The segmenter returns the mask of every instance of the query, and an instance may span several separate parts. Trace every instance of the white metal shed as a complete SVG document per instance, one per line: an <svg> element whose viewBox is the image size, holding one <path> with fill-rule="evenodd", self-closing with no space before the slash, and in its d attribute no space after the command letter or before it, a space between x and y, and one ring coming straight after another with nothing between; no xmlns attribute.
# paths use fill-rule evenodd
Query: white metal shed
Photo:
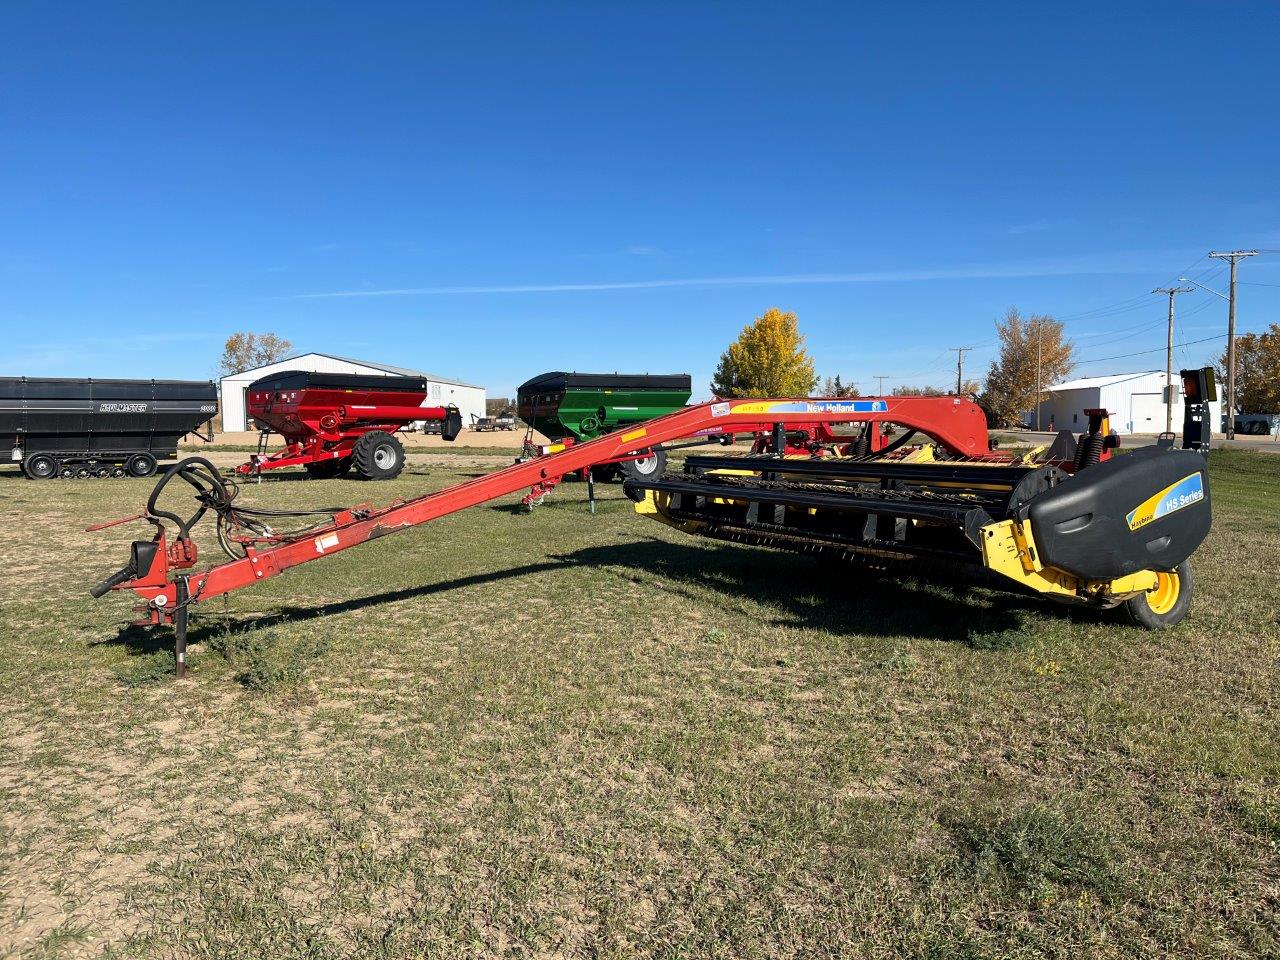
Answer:
<svg viewBox="0 0 1280 960"><path fill-rule="evenodd" d="M366 375L405 376L422 377L428 381L428 395L424 405L454 404L459 408L464 424L470 424L473 412L478 418L485 415L485 389L479 386L398 366L313 352L287 358L278 362L222 378L220 382L220 407L224 432L245 431L251 429L246 416L246 393L250 384L268 375L290 371L345 373Z"/></svg>
<svg viewBox="0 0 1280 960"><path fill-rule="evenodd" d="M1052 422L1054 430L1069 429L1077 433L1087 425L1086 409L1107 409L1112 427L1118 434L1155 434L1165 431L1166 409L1164 398L1166 375L1165 371L1148 371L1077 379L1050 386L1040 407L1040 427L1048 431ZM1184 412L1180 379L1175 372L1173 380L1175 395L1172 412L1172 430L1181 433ZM1220 425L1220 404L1214 401L1211 405L1210 421L1216 433ZM1032 427L1036 423L1032 414Z"/></svg>

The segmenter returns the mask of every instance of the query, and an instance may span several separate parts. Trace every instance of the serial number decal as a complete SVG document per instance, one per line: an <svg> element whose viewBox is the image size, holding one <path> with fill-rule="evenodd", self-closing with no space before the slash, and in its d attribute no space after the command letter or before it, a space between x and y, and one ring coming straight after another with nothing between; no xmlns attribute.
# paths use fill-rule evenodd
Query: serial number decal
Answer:
<svg viewBox="0 0 1280 960"><path fill-rule="evenodd" d="M99 413L145 413L148 409L147 403L143 402L106 402L104 401L99 403Z"/></svg>
<svg viewBox="0 0 1280 960"><path fill-rule="evenodd" d="M1200 472L1196 472L1165 488L1146 500L1127 515L1127 522L1131 531L1136 530L1158 519L1204 500L1203 478Z"/></svg>

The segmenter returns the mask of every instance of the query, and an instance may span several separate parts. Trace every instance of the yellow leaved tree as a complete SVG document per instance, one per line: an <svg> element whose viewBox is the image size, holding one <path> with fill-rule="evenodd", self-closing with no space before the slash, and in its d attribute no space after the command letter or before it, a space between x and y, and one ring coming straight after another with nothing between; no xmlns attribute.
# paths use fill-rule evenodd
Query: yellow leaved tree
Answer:
<svg viewBox="0 0 1280 960"><path fill-rule="evenodd" d="M1018 423L1027 412L1035 409L1043 398L1044 389L1063 380L1074 366L1073 344L1065 339L1062 323L1047 315L1031 315L1024 318L1015 307L1010 307L1003 320L996 322L1001 354L991 365L986 378L985 391L980 401L993 425L1006 426Z"/></svg>
<svg viewBox="0 0 1280 960"><path fill-rule="evenodd" d="M796 314L771 308L742 330L736 341L722 354L711 384L712 393L721 398L808 396L818 382L813 361L803 348L804 340L798 329Z"/></svg>
<svg viewBox="0 0 1280 960"><path fill-rule="evenodd" d="M226 340L223 353L219 363L219 372L224 375L234 374L273 363L288 356L293 347L291 342L272 333L257 334L250 332L238 332L233 334Z"/></svg>

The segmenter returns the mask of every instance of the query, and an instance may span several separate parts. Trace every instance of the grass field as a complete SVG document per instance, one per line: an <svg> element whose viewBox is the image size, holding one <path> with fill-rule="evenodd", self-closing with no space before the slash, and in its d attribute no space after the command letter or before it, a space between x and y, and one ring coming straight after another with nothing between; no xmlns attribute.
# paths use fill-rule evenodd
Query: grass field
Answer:
<svg viewBox="0 0 1280 960"><path fill-rule="evenodd" d="M694 541L636 517L616 486L590 517L581 486L565 485L533 516L516 513L513 497L327 559L201 608L190 680L173 683L165 638L129 628L126 597L91 601L86 586L122 564L136 526L85 535L86 524L139 510L149 481L31 482L0 474L0 956L294 958L468 956L1264 957L1280 954L1280 460L1222 451L1212 456L1215 530L1194 561L1200 589L1191 621L1160 635L1012 595L908 581L878 580L802 557ZM409 495L462 476L444 459L389 483L271 481L245 489L252 503L329 505Z"/></svg>

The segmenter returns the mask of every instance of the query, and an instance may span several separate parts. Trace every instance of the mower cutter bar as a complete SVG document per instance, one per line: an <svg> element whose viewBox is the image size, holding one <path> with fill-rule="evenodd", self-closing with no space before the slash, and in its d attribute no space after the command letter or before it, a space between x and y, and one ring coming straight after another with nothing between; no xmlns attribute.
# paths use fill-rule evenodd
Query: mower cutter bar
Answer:
<svg viewBox="0 0 1280 960"><path fill-rule="evenodd" d="M672 502L671 513L679 517L685 510L684 497L719 499L751 503L760 503L799 508L810 508L928 520L939 520L963 524L967 515L975 509L1000 511L1008 497L1003 495L962 494L922 489L869 489L852 486L805 484L728 475L675 476L652 480L628 480L623 488L629 492L641 490L677 495L683 499Z"/></svg>
<svg viewBox="0 0 1280 960"><path fill-rule="evenodd" d="M721 470L741 470L778 475L836 478L843 481L905 481L911 484L948 484L1015 487L1026 475L1042 466L981 461L906 463L881 459L873 456L856 458L784 458L766 455L734 456L690 455L684 461L686 472L693 473Z"/></svg>

